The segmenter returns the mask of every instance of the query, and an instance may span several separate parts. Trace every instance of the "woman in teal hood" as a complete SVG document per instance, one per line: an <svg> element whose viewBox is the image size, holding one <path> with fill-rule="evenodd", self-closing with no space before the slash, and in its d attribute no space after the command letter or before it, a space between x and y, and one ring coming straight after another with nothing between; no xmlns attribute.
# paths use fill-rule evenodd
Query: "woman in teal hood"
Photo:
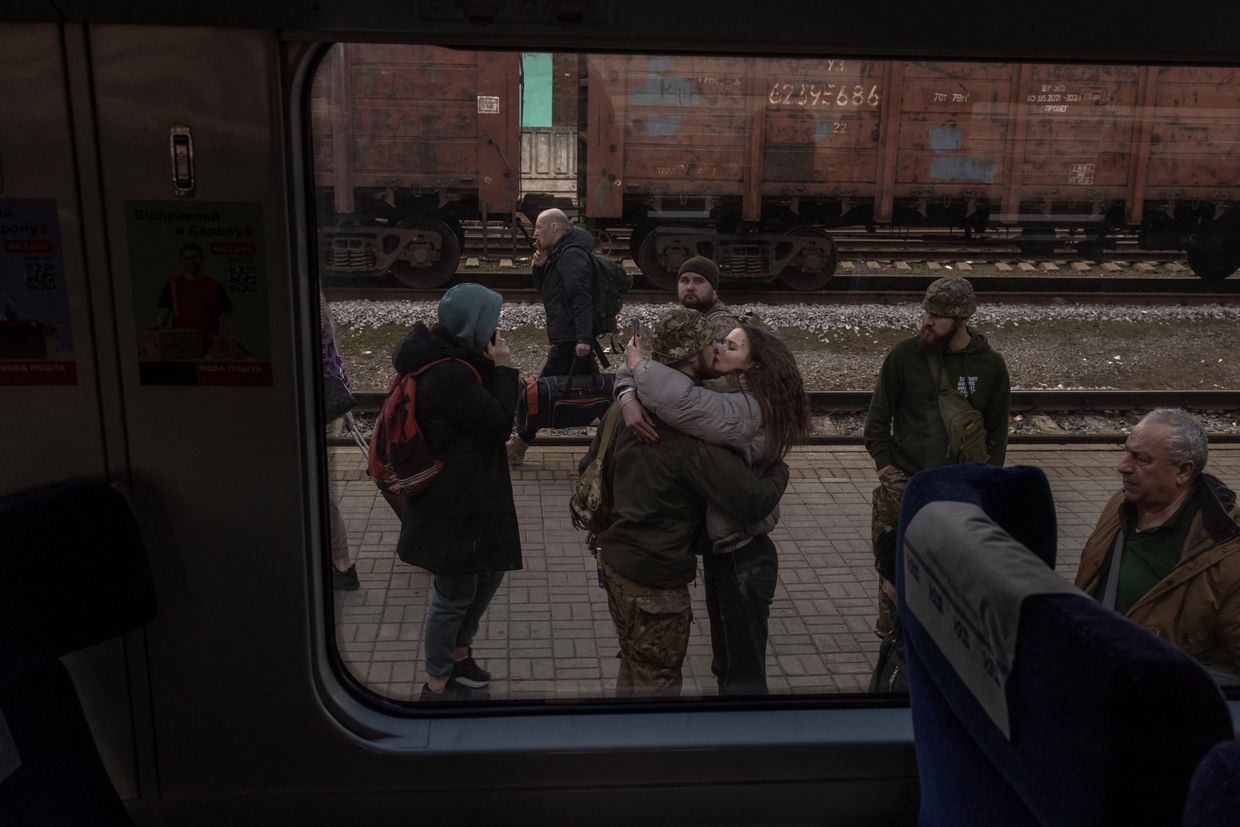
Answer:
<svg viewBox="0 0 1240 827"><path fill-rule="evenodd" d="M439 324L470 349L479 353L484 353L498 327L502 302L502 295L478 284L467 283L455 286L447 291L439 303L438 310Z"/></svg>
<svg viewBox="0 0 1240 827"><path fill-rule="evenodd" d="M466 700L488 685L490 675L472 659L470 646L482 618L506 571L522 568L518 525L504 443L511 429L521 386L507 344L497 329L502 301L501 295L477 284L462 284L449 289L438 306L438 323L431 329L419 321L397 348L392 362L399 373L423 370L416 381L416 418L431 452L444 466L428 490L406 500L397 552L403 561L432 572L434 588L424 631L426 680L421 701Z"/></svg>

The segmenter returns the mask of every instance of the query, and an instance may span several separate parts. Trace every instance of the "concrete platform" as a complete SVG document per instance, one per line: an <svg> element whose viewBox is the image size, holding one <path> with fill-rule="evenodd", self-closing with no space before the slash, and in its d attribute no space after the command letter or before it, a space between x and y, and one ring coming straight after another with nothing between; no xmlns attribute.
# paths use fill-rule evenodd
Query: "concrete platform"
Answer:
<svg viewBox="0 0 1240 827"><path fill-rule="evenodd" d="M771 613L767 672L773 693L847 693L865 691L879 645L871 629L877 585L869 545L870 497L876 481L869 455L860 447L806 448L791 454L792 479L781 506L782 520L772 536L780 551L779 585ZM617 667L615 635L584 535L572 528L567 507L581 448L534 448L513 475L525 566L507 576L481 625L473 654L492 673L491 698L584 698L612 696ZM396 699L415 699L424 681L422 631L431 586L429 573L402 563L394 554L400 524L364 473L364 457L354 448L332 448L329 456L333 489L340 495L362 588L353 592L334 592L337 637L342 657L355 676L375 691ZM1118 488L1119 446L1012 446L1008 464L1033 464L1046 470L1055 495L1059 528L1058 572L1071 580L1083 545L1103 505ZM692 584L694 628L684 669L684 697L715 694L706 609L700 580ZM1240 447L1220 446L1211 449L1209 470L1235 488L1240 482Z"/></svg>

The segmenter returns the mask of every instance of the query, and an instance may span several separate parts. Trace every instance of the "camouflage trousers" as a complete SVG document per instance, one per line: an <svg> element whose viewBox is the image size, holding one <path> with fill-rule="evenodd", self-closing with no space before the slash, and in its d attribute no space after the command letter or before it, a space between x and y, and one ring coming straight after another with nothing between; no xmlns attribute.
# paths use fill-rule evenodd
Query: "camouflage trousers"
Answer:
<svg viewBox="0 0 1240 827"><path fill-rule="evenodd" d="M897 531L903 494L910 476L892 464L879 478L879 483L872 495L872 529L871 533L872 549L877 547L878 540L884 533ZM880 637L885 637L893 629L894 604L879 588L878 595L878 616L875 623L875 633Z"/></svg>
<svg viewBox="0 0 1240 827"><path fill-rule="evenodd" d="M618 635L621 661L617 678L616 693L618 697L635 696L679 696L682 686L682 666L687 650L692 618L690 598L687 586L666 589L644 586L621 576L604 563L604 579L610 613Z"/></svg>

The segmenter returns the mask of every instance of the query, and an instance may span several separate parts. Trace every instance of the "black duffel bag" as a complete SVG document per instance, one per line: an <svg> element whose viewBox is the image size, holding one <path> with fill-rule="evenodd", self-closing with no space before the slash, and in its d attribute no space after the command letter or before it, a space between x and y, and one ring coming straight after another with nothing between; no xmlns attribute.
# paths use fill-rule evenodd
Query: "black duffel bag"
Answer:
<svg viewBox="0 0 1240 827"><path fill-rule="evenodd" d="M591 372L549 377L523 377L525 394L518 406L518 432L524 432L528 429L561 428L585 426L602 417L611 403L614 387L614 375L601 373L593 364Z"/></svg>

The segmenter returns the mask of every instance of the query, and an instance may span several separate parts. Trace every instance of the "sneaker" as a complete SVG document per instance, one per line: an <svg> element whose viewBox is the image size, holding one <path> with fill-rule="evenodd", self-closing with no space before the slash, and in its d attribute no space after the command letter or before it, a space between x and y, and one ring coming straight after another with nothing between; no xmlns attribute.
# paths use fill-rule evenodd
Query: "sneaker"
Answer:
<svg viewBox="0 0 1240 827"><path fill-rule="evenodd" d="M419 702L429 703L456 702L467 701L473 699L473 694L470 689L460 684L455 679L450 679L442 692L435 692L429 688L429 684L423 684L419 698Z"/></svg>
<svg viewBox="0 0 1240 827"><path fill-rule="evenodd" d="M351 565L346 571L339 571L333 567L332 571L333 587L336 590L348 591L357 590L360 586L359 580L355 565Z"/></svg>
<svg viewBox="0 0 1240 827"><path fill-rule="evenodd" d="M507 442L506 447L509 464L513 466L519 466L523 464L524 458L529 446L520 436L515 435Z"/></svg>
<svg viewBox="0 0 1240 827"><path fill-rule="evenodd" d="M452 681L471 688L483 688L488 686L491 675L477 664L470 653L465 659L455 662L452 673Z"/></svg>

